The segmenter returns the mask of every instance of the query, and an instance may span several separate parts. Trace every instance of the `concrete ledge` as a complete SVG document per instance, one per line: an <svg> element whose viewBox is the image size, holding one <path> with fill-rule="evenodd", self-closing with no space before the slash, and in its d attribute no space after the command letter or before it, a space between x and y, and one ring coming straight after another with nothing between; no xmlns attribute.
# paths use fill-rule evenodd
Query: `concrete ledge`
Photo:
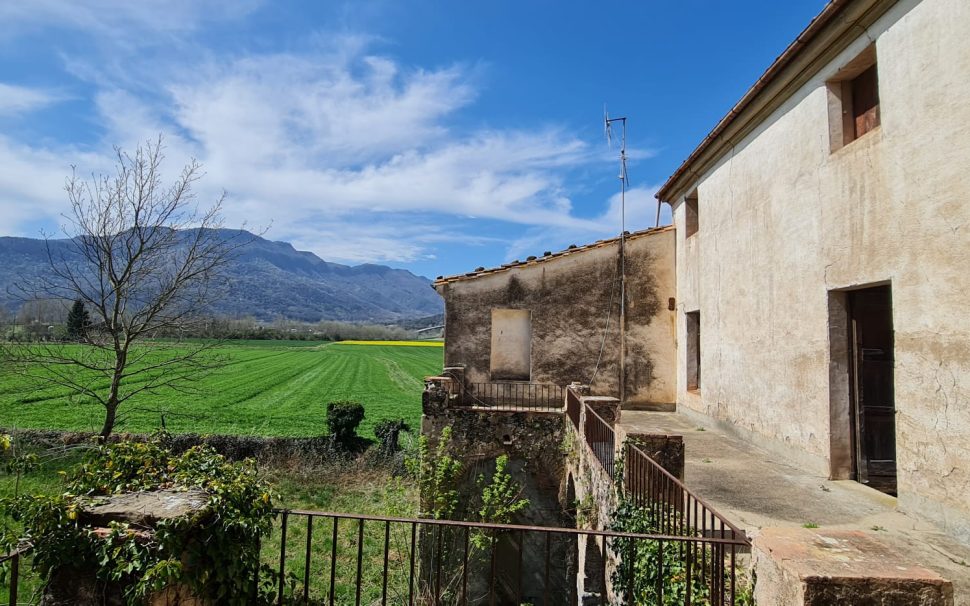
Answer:
<svg viewBox="0 0 970 606"><path fill-rule="evenodd" d="M952 583L934 572L906 561L904 557L873 536L859 531L838 531L792 528L768 528L760 532L753 542L753 563L757 577L755 599L757 603L784 606L823 606L834 604L897 606L950 606L954 603Z"/></svg>

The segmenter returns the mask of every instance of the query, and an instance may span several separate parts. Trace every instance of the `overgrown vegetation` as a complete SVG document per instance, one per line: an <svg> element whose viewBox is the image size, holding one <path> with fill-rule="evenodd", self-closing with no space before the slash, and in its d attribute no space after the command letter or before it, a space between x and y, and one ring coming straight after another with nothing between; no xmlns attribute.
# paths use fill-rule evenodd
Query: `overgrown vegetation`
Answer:
<svg viewBox="0 0 970 606"><path fill-rule="evenodd" d="M203 446L176 456L166 447L162 436L150 443L124 442L102 446L88 452L83 462L67 474L67 490L63 494L19 496L0 500L4 530L0 541L7 550L26 540L33 548L32 563L46 580L58 570L71 569L79 562L94 563L97 581L118 584L127 603L139 604L149 596L168 587L186 585L197 595L222 604L271 603L272 569L258 564L259 542L272 528L273 497L269 486L258 475L253 461L231 463ZM164 488L173 489L200 488L210 496L203 513L193 517L160 521L153 534L143 534L127 523L112 523L106 537L80 525L78 512L98 496Z"/></svg>
<svg viewBox="0 0 970 606"><path fill-rule="evenodd" d="M451 443L452 430L450 426L444 428L436 445L432 449L428 439L424 434L419 437L415 454L406 460L406 467L417 483L421 499L419 512L422 517L434 519L451 519L458 507L458 485L463 469L462 461L451 454Z"/></svg>
<svg viewBox="0 0 970 606"><path fill-rule="evenodd" d="M622 603L632 606L679 606L687 602L689 594L690 603L705 606L718 602L712 599L709 581L710 570L702 572L703 563L713 563L716 554L710 544L626 538L616 537L608 544L619 562L611 575L612 584L624 598ZM622 455L615 460L615 487L618 503L611 517L608 529L613 531L640 534L663 534L660 521L664 521L664 528L682 528L686 536L701 536L682 520L683 512L672 503L637 504L626 492L623 485L625 459ZM753 606L753 589L740 571L735 587L735 606ZM628 592L633 578L632 596ZM730 584L729 577L724 580L726 585ZM726 578L731 570L725 570Z"/></svg>

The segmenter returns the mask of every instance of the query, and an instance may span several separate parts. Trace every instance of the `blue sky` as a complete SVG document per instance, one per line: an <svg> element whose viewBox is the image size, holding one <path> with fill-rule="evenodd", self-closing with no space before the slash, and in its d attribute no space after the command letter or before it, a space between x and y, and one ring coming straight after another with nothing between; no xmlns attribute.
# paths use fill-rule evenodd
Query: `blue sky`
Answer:
<svg viewBox="0 0 970 606"><path fill-rule="evenodd" d="M484 1L274 2L255 0L38 0L0 4L0 235L34 236L57 227L66 208L64 180L74 164L84 173L110 171L113 145L128 149L162 132L167 145L167 174L173 177L190 157L202 161L207 174L196 190L202 203L227 190L226 224L268 228L266 235L336 262L383 262L429 276L457 273L615 235L619 232L617 149L608 149L601 126L604 103L612 115L627 115L631 190L627 199L627 229L652 226L655 215L654 191L773 60L823 6L824 0L698 0L622 2Z"/></svg>

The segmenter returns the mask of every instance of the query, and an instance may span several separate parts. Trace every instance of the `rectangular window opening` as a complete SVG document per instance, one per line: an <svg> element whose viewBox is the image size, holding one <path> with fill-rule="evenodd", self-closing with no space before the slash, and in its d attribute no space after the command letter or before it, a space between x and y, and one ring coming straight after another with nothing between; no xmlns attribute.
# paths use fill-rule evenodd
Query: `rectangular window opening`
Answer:
<svg viewBox="0 0 970 606"><path fill-rule="evenodd" d="M870 46L837 74L834 79L828 82L831 149L835 151L877 128L880 124L880 105L878 81L878 72L874 45Z"/></svg>
<svg viewBox="0 0 970 606"><path fill-rule="evenodd" d="M685 224L685 237L690 237L697 233L699 228L698 211L698 195L696 190L687 196L685 200L686 217Z"/></svg>
<svg viewBox="0 0 970 606"><path fill-rule="evenodd" d="M701 360L700 337L700 311L686 312L686 336L687 358L686 362L687 380L687 391L699 391L701 383Z"/></svg>

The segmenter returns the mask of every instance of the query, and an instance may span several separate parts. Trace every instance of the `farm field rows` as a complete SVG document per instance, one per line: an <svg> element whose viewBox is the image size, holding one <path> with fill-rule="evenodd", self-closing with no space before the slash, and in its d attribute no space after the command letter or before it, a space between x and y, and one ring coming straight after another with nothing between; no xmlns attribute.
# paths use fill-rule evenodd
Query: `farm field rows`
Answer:
<svg viewBox="0 0 970 606"><path fill-rule="evenodd" d="M366 415L358 433L371 438L374 424L384 419L402 417L415 428L420 419L422 378L441 371L443 352L441 347L410 347L386 344L372 345L329 343L240 341L218 346L217 353L228 356L228 365L208 375L194 387L202 394L184 394L173 391L143 394L128 402L119 412L122 419L115 431L149 432L159 428L163 414L167 430L175 432L275 436L312 436L326 433L326 403L335 400L356 400L365 405ZM104 410L97 402L81 400L72 402L66 389L54 387L24 393L23 379L0 375L0 427L99 431Z"/></svg>

